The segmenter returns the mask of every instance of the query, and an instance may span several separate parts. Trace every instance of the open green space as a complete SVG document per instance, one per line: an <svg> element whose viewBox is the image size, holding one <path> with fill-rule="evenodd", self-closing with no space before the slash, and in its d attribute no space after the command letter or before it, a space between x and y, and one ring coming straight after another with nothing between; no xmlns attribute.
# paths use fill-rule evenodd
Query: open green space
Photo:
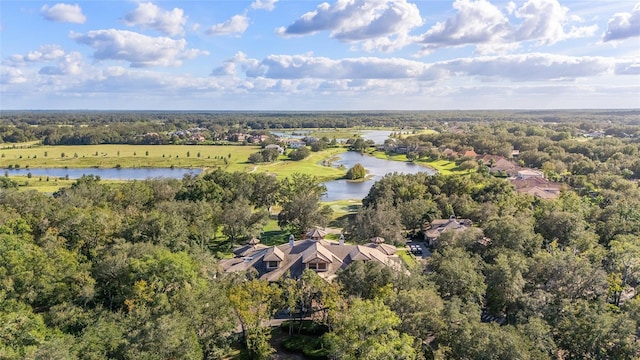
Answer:
<svg viewBox="0 0 640 360"><path fill-rule="evenodd" d="M22 175L18 176L7 176L7 178L17 183L19 191L34 191L46 193L53 193L64 187L70 187L77 179L66 179L63 177L34 176L30 177ZM102 183L115 184L120 184L125 182L120 180L101 180Z"/></svg>
<svg viewBox="0 0 640 360"><path fill-rule="evenodd" d="M18 165L22 168L29 167L58 167L78 168L93 167L111 168L118 167L128 168L145 167L158 167L162 168L175 167L206 167L225 166L231 171L244 171L248 165L246 162L249 154L260 150L258 146L216 146L194 145L109 145L76 145L41 146L33 145L29 147L4 148L0 150L0 167L6 168L10 165Z"/></svg>
<svg viewBox="0 0 640 360"><path fill-rule="evenodd" d="M260 150L259 146L226 145L222 146L200 145L89 145L67 146L41 146L26 143L20 146L0 148L0 167L39 168L51 167L56 168L114 168L118 167L127 168L212 168L219 167L229 171L265 172L274 174L280 177L287 177L296 172L316 176L323 180L337 179L344 176L344 170L320 165L321 161L347 150L343 148L332 148L321 152L313 153L306 159L299 161L290 161L284 156L277 162L266 164L252 164L247 162L249 155Z"/></svg>
<svg viewBox="0 0 640 360"><path fill-rule="evenodd" d="M300 173L315 176L322 181L331 180L341 178L345 175L346 171L338 168L328 166L324 166L320 164L323 160L328 159L346 151L346 148L330 148L320 152L312 152L310 156L300 161L281 160L273 163L259 164L248 164L252 171L263 172L274 174L282 178L291 176L294 173Z"/></svg>
<svg viewBox="0 0 640 360"><path fill-rule="evenodd" d="M468 171L459 169L457 165L454 161L445 160L441 159L442 160L416 160L415 163L424 165L432 168L436 170L440 173L445 175L454 174L466 174ZM371 155L381 159L397 161L408 161L406 155L407 154L394 154L390 155L382 151L375 151L370 153Z"/></svg>

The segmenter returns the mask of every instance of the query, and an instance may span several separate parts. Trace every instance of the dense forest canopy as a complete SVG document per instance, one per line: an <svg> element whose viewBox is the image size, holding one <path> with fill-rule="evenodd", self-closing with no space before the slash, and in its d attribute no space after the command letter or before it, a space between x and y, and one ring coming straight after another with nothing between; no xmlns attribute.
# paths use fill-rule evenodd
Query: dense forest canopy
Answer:
<svg viewBox="0 0 640 360"><path fill-rule="evenodd" d="M199 127L228 131L275 128L277 124L325 124L406 126L405 136L391 138L386 145L412 149L414 161L442 157L444 149L507 157L519 149L518 164L539 170L564 186L557 199L544 199L517 191L509 181L490 172L485 162L458 155L456 163L474 165L454 175L389 174L374 184L357 213L332 222L350 243L363 244L380 235L401 251L407 240L421 240L433 220L456 218L469 220L474 225L464 230L442 232L423 263L408 255L401 271L375 262L356 261L329 283L310 270L299 277L268 283L252 273L225 273L217 265L235 247L263 234L266 222L278 222L284 243L289 233L298 236L310 226L329 224L332 209L319 201L327 189L312 176L295 174L282 180L264 173L230 172L218 169L180 180L154 179L113 184L89 175L50 195L20 189L15 181L6 177L0 183L0 359L216 359L237 356L266 359L276 355L272 335L283 334L285 346L324 359L635 359L640 357L640 298L636 290L640 281L640 128L638 111L560 112L502 112L328 113L186 113L72 113L64 122L54 113L19 112L3 113L2 135L5 142L99 135L126 141L126 136ZM291 321L273 332L266 324L278 312ZM428 134L411 134L411 127L439 130ZM81 126L96 116L96 126ZM229 355L241 346L243 355Z"/></svg>
<svg viewBox="0 0 640 360"><path fill-rule="evenodd" d="M149 133L160 133L193 128L207 129L214 139L233 131L251 129L255 131L296 128L346 128L357 127L440 128L443 123L452 122L473 123L499 121L515 121L521 123L583 123L590 128L611 127L640 124L640 110L565 111L449 111L359 112L167 112L144 111L128 112L77 111L67 112L45 111L0 111L0 139L4 142L17 142L42 140L47 144L100 144L129 143L173 143L179 139L169 137L157 139L144 139L141 135Z"/></svg>

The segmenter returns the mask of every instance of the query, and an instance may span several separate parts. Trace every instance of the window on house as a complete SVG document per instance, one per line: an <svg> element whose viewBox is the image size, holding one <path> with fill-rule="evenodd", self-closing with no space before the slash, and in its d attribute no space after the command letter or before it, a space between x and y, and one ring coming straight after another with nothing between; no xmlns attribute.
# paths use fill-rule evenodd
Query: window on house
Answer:
<svg viewBox="0 0 640 360"><path fill-rule="evenodd" d="M317 271L326 271L327 269L327 264L325 263L308 263L308 269L314 270Z"/></svg>
<svg viewBox="0 0 640 360"><path fill-rule="evenodd" d="M267 268L269 269L273 269L278 268L279 264L279 262L277 261L268 261L267 264Z"/></svg>

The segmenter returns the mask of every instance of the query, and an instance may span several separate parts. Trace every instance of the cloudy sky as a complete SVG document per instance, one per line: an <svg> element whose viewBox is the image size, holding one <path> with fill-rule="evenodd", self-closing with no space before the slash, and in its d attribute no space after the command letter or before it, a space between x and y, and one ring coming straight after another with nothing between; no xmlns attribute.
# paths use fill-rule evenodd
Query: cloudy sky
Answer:
<svg viewBox="0 0 640 360"><path fill-rule="evenodd" d="M309 0L281 0L91 1L57 2L1 0L0 5L0 109L265 110L376 110L640 108L640 2L633 0L421 0L332 0L325 2Z"/></svg>

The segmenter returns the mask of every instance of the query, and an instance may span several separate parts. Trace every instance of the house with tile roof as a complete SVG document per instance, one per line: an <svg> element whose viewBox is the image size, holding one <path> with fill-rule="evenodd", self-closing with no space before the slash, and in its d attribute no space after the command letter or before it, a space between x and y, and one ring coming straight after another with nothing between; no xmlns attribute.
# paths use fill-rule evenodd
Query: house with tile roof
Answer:
<svg viewBox="0 0 640 360"><path fill-rule="evenodd" d="M443 232L448 231L459 231L467 229L472 227L472 221L468 219L459 219L453 216L448 219L435 219L430 223L430 227L426 230L425 234L425 238L430 246L434 246L438 238Z"/></svg>
<svg viewBox="0 0 640 360"><path fill-rule="evenodd" d="M339 270L345 268L354 261L374 261L398 270L401 270L401 261L396 252L396 247L385 243L383 238L379 237L372 238L370 243L362 245L346 244L342 235L339 241L325 240L326 232L319 228L309 229L302 240L297 240L291 235L288 243L275 246L267 246L260 244L257 239L253 239L246 245L236 249L234 258L221 260L220 265L225 272L237 272L255 269L260 279L275 282L285 275L294 278L300 277L305 269L315 270L323 279L331 281Z"/></svg>

